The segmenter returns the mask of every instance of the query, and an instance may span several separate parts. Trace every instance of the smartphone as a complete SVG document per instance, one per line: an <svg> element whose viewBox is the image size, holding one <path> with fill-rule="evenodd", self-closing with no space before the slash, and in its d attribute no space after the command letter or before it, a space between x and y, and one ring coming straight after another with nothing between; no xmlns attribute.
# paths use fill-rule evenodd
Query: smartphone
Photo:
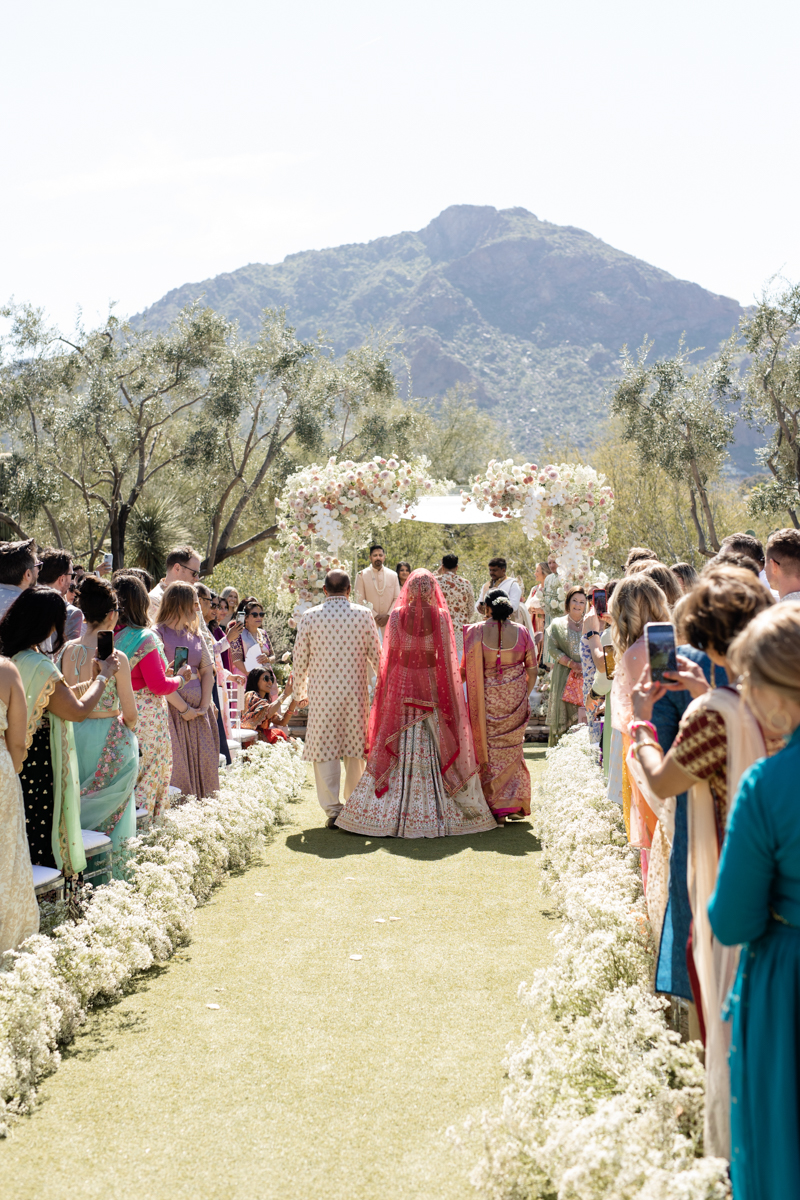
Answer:
<svg viewBox="0 0 800 1200"><path fill-rule="evenodd" d="M645 625L645 642L649 659L651 682L663 682L666 670L672 672L677 670L677 664L674 626L668 623L649 623Z"/></svg>
<svg viewBox="0 0 800 1200"><path fill-rule="evenodd" d="M605 614L607 611L607 598L605 589L595 589L592 594L592 602L597 615Z"/></svg>
<svg viewBox="0 0 800 1200"><path fill-rule="evenodd" d="M114 639L112 631L102 631L97 634L97 656L99 660L107 660L114 652Z"/></svg>
<svg viewBox="0 0 800 1200"><path fill-rule="evenodd" d="M246 617L246 613L244 609L240 609L236 614L236 618L237 623L244 624Z"/></svg>
<svg viewBox="0 0 800 1200"><path fill-rule="evenodd" d="M173 668L175 675L188 662L189 650L187 646L176 646L174 657Z"/></svg>
<svg viewBox="0 0 800 1200"><path fill-rule="evenodd" d="M113 555L110 553L106 553L103 557L104 564L109 567L111 567L113 563Z"/></svg>
<svg viewBox="0 0 800 1200"><path fill-rule="evenodd" d="M615 670L616 662L615 654L613 646L602 646L605 663L605 671L606 675L609 680L613 679Z"/></svg>

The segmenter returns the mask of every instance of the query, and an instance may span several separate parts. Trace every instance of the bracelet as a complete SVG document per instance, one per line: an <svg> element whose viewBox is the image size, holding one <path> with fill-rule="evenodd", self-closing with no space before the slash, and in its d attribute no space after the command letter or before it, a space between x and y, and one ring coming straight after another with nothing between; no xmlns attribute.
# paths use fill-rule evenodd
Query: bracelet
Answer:
<svg viewBox="0 0 800 1200"><path fill-rule="evenodd" d="M633 738L638 728L646 728L650 730L655 738L658 739L658 732L656 727L651 721L634 719L629 724L629 735Z"/></svg>
<svg viewBox="0 0 800 1200"><path fill-rule="evenodd" d="M599 631L595 630L589 630L584 636L587 638L592 636L596 636L601 637Z"/></svg>
<svg viewBox="0 0 800 1200"><path fill-rule="evenodd" d="M631 749L633 755L637 762L640 762L639 753L640 749L649 746L658 749L663 757L664 751L658 741L647 741L642 743L633 743Z"/></svg>

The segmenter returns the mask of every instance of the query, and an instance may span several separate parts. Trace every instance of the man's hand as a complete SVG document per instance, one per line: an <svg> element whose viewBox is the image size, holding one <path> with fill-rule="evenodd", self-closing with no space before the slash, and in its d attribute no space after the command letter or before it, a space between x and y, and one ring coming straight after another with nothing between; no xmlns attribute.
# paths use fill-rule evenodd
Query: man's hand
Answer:
<svg viewBox="0 0 800 1200"><path fill-rule="evenodd" d="M379 628L383 628L387 625L389 618L389 613L384 615L380 615L375 617L376 624Z"/></svg>

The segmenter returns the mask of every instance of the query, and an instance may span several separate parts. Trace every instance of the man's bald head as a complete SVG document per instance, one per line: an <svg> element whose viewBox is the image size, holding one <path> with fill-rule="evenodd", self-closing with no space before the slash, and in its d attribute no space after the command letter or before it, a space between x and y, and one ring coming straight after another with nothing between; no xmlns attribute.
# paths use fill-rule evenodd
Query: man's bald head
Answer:
<svg viewBox="0 0 800 1200"><path fill-rule="evenodd" d="M330 596L343 595L349 595L351 588L351 583L349 573L339 570L331 570L326 575L323 587L325 594Z"/></svg>

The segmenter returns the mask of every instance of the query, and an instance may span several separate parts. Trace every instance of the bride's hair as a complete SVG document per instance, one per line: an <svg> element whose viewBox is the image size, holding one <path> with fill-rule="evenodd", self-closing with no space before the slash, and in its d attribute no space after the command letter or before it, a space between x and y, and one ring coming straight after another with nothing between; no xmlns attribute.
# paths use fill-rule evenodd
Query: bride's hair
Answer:
<svg viewBox="0 0 800 1200"><path fill-rule="evenodd" d="M512 616L515 610L508 597L501 589L492 589L486 595L483 602L490 608L492 620L502 621L506 620Z"/></svg>

